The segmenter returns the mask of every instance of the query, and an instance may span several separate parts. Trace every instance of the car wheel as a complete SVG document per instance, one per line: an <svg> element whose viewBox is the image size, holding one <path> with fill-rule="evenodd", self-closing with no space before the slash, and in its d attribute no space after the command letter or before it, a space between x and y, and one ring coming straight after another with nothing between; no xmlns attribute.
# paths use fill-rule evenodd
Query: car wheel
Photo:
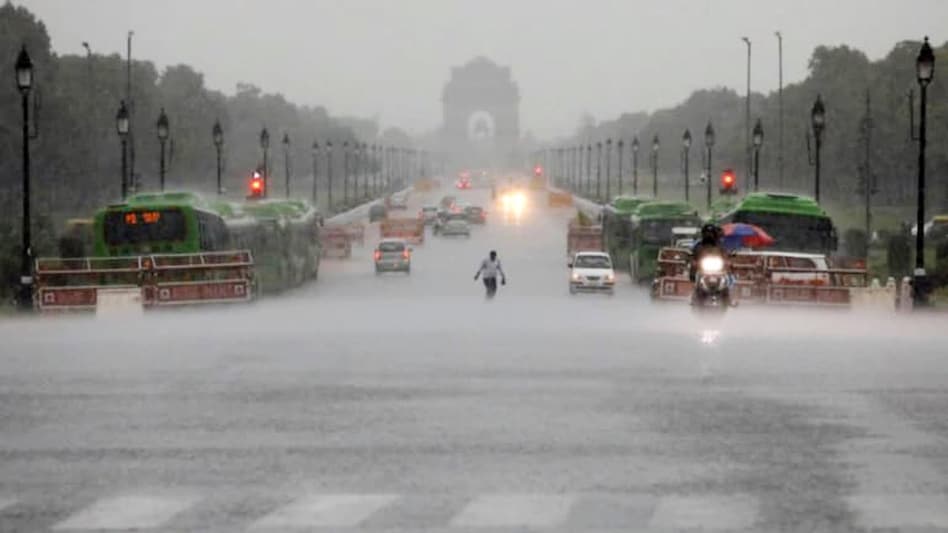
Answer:
<svg viewBox="0 0 948 533"><path fill-rule="evenodd" d="M577 292L575 287L571 285L570 285L569 289L569 293L572 295L576 295Z"/></svg>

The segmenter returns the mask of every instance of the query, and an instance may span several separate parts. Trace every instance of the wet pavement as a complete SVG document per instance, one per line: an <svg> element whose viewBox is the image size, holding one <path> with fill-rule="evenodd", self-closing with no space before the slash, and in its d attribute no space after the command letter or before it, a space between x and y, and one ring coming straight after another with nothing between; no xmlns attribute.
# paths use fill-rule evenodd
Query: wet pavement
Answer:
<svg viewBox="0 0 948 533"><path fill-rule="evenodd" d="M370 257L377 226L367 228L367 242L349 261L325 261L319 281L287 295L243 307L159 313L125 319L51 318L0 323L0 531L480 531L862 531L867 530L948 531L948 336L943 319L824 310L737 309L716 320L694 317L684 305L655 303L622 276L615 295L568 295L565 249L566 210L550 210L536 193L521 216L503 213L481 189L457 195L487 206L489 222L466 239L432 237L415 249L411 274L375 275ZM490 248L498 250L509 280L494 300L487 300L473 273ZM420 203L436 199L413 198L412 217Z"/></svg>

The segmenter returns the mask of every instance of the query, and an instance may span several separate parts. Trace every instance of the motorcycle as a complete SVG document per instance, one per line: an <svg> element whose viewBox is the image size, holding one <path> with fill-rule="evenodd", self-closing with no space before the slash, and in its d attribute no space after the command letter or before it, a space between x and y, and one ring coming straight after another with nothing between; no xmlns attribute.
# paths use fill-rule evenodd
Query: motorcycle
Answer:
<svg viewBox="0 0 948 533"><path fill-rule="evenodd" d="M698 261L695 276L694 288L691 299L691 305L696 309L714 309L722 312L731 305L729 292L730 288L729 276L725 268L725 261L723 255L716 253L708 253Z"/></svg>

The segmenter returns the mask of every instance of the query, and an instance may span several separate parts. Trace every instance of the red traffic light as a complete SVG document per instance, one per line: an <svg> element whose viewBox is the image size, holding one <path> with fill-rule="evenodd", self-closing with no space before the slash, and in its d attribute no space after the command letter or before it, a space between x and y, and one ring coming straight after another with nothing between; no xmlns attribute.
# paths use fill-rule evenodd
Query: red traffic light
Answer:
<svg viewBox="0 0 948 533"><path fill-rule="evenodd" d="M263 178L259 172L254 172L249 185L250 193L250 197L255 198L259 198L264 196L265 190L265 184Z"/></svg>
<svg viewBox="0 0 948 533"><path fill-rule="evenodd" d="M534 169L534 174L537 176L542 176L543 172L543 168L539 165L537 165Z"/></svg>
<svg viewBox="0 0 948 533"><path fill-rule="evenodd" d="M736 193L736 175L732 169L725 169L721 176L721 194L731 194Z"/></svg>

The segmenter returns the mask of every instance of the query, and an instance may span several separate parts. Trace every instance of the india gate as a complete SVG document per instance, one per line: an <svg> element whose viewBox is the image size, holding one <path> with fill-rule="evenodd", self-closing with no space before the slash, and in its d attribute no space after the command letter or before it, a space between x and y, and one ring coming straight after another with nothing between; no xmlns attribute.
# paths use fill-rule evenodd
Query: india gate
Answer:
<svg viewBox="0 0 948 533"><path fill-rule="evenodd" d="M455 168L503 168L516 164L518 159L519 127L519 89L512 79L510 67L501 67L485 57L478 57L461 66L451 68L451 77L444 87L442 95L443 121L441 136L442 150Z"/></svg>

